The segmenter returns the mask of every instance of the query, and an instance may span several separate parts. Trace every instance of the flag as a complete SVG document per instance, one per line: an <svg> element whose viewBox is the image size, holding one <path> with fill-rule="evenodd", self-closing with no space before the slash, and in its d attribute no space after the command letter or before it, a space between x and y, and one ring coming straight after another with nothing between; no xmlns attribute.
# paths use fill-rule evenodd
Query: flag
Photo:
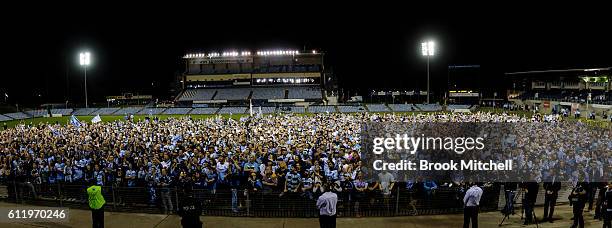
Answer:
<svg viewBox="0 0 612 228"><path fill-rule="evenodd" d="M62 135L61 134L61 133L55 129L50 125L48 126L50 130L51 130L53 135L56 136Z"/></svg>
<svg viewBox="0 0 612 228"><path fill-rule="evenodd" d="M91 121L93 124L94 122L94 124L102 121L100 116L98 113L98 115L94 117Z"/></svg>
<svg viewBox="0 0 612 228"><path fill-rule="evenodd" d="M171 140L172 140L172 144L176 144L178 141L182 141L182 135L178 134L176 135L174 135Z"/></svg>
<svg viewBox="0 0 612 228"><path fill-rule="evenodd" d="M71 124L76 127L80 127L81 126L81 122L73 115L72 114L70 121Z"/></svg>
<svg viewBox="0 0 612 228"><path fill-rule="evenodd" d="M250 99L249 101L250 105L249 103L250 116L253 116L253 111L252 100Z"/></svg>

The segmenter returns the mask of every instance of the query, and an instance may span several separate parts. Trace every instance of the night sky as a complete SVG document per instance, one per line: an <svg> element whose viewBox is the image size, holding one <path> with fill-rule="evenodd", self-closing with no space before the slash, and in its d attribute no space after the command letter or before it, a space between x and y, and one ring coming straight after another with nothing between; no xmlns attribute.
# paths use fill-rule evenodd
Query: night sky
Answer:
<svg viewBox="0 0 612 228"><path fill-rule="evenodd" d="M211 6L190 7L184 4L171 7L159 6L153 8L137 7L103 7L46 11L33 10L18 17L3 15L2 49L4 58L0 91L9 93L11 103L34 105L44 103L83 102L83 71L78 65L78 51L88 49L93 55L93 64L88 71L90 100L100 102L108 95L119 95L123 92L150 94L163 98L169 96L169 85L175 74L182 72L181 55L193 51L255 50L263 49L320 50L326 53L326 64L338 79L340 87L355 92L378 88L424 88L426 75L425 59L420 55L420 42L426 39L434 39L437 45L436 56L431 59L432 88L446 87L447 65L476 64L482 65L482 75L494 83L503 77L504 72L548 69L602 67L612 66L612 23L608 14L596 11L606 8L597 7L560 10L545 6L536 8L499 6L486 9L452 7L426 15L421 13L424 6L392 6L380 7L360 6L355 9L318 5L312 9L296 8L274 10L274 8L241 10L224 10ZM79 20L83 11L88 12L87 20Z"/></svg>

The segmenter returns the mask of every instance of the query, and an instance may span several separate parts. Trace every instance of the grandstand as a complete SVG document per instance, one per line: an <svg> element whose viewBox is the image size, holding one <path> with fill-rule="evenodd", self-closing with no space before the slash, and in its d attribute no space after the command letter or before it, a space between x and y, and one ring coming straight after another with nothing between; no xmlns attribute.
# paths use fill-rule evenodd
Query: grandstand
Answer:
<svg viewBox="0 0 612 228"><path fill-rule="evenodd" d="M145 108L135 114L142 115L157 115L162 113L167 109L163 108Z"/></svg>
<svg viewBox="0 0 612 228"><path fill-rule="evenodd" d="M388 105L391 110L395 112L403 112L416 111L416 108L411 104L390 104Z"/></svg>
<svg viewBox="0 0 612 228"><path fill-rule="evenodd" d="M587 110L595 112L596 116L603 116L603 113L612 113L612 67L606 68L578 69L543 70L539 71L515 72L505 74L507 80L512 83L508 87L507 95L506 99L514 105L532 107L544 112L558 112L562 110L573 113L578 110Z"/></svg>
<svg viewBox="0 0 612 228"><path fill-rule="evenodd" d="M221 107L223 108L219 109L218 114L244 114L247 110L247 108L245 107Z"/></svg>
<svg viewBox="0 0 612 228"><path fill-rule="evenodd" d="M244 105L250 100L256 100L265 106L274 106L279 103L287 103L308 102L312 103L321 102L324 98L322 91L322 79L325 74L323 62L323 54L315 52L303 52L292 50L277 50L273 51L242 52L206 53L195 53L185 55L185 71L181 80L184 90L180 92L175 100L181 106L191 106L195 104L202 104L238 106ZM220 109L221 113L225 113L227 109Z"/></svg>
<svg viewBox="0 0 612 228"><path fill-rule="evenodd" d="M255 112L259 112L260 108L261 109L261 113L265 114L274 113L276 112L276 108L275 107L265 106L263 107L256 107L258 108L253 107L254 111Z"/></svg>
<svg viewBox="0 0 612 228"><path fill-rule="evenodd" d="M113 113L116 115L123 115L127 114L129 115L133 114L137 114L137 113L144 108L141 107L125 107L127 108L123 108Z"/></svg>
<svg viewBox="0 0 612 228"><path fill-rule="evenodd" d="M336 111L335 107L333 106L320 106L314 105L316 106L310 106L308 107L308 111L311 113L335 113Z"/></svg>
<svg viewBox="0 0 612 228"><path fill-rule="evenodd" d="M91 114L98 110L98 108L80 108L78 109L77 109L73 112L72 113L73 115L80 116L93 115Z"/></svg>
<svg viewBox="0 0 612 228"><path fill-rule="evenodd" d="M191 108L169 108L162 112L162 114L174 115L177 114L187 114L193 109Z"/></svg>
<svg viewBox="0 0 612 228"><path fill-rule="evenodd" d="M101 108L91 113L91 115L111 115L121 109L119 108Z"/></svg>
<svg viewBox="0 0 612 228"><path fill-rule="evenodd" d="M436 111L442 111L442 106L438 104L415 104L415 106L418 110L427 112Z"/></svg>
<svg viewBox="0 0 612 228"><path fill-rule="evenodd" d="M179 96L178 101L195 101L208 100L212 100L212 99L216 92L216 90L212 89L187 89Z"/></svg>
<svg viewBox="0 0 612 228"><path fill-rule="evenodd" d="M8 121L13 119L9 117L4 115L0 115L0 121Z"/></svg>
<svg viewBox="0 0 612 228"><path fill-rule="evenodd" d="M252 97L250 97L254 100L259 100L278 99L285 99L285 88L279 87L261 87L259 88L255 87L257 88L252 88Z"/></svg>
<svg viewBox="0 0 612 228"><path fill-rule="evenodd" d="M349 113L364 112L366 111L364 107L362 106L348 106L345 105L341 106L337 106L339 112L344 113Z"/></svg>
<svg viewBox="0 0 612 228"><path fill-rule="evenodd" d="M390 112L391 110L384 104L366 104L367 109L371 112Z"/></svg>
<svg viewBox="0 0 612 228"><path fill-rule="evenodd" d="M222 89L218 89L216 95L214 96L214 100L246 100L250 97L251 92L250 88L224 88Z"/></svg>
<svg viewBox="0 0 612 228"><path fill-rule="evenodd" d="M288 90L288 98L291 99L322 99L321 89L317 87L311 86L309 87L289 87Z"/></svg>
<svg viewBox="0 0 612 228"><path fill-rule="evenodd" d="M64 116L71 115L72 112L73 114L73 109L51 109L51 113L54 114L59 114Z"/></svg>
<svg viewBox="0 0 612 228"><path fill-rule="evenodd" d="M215 114L219 109L220 108L195 108L188 114Z"/></svg>
<svg viewBox="0 0 612 228"><path fill-rule="evenodd" d="M31 116L28 115L22 112L18 112L14 113L10 113L2 114L13 119L18 120L30 118Z"/></svg>
<svg viewBox="0 0 612 228"><path fill-rule="evenodd" d="M25 111L26 114L33 117L42 117L46 115L48 115L48 111L46 110L31 110L29 111Z"/></svg>

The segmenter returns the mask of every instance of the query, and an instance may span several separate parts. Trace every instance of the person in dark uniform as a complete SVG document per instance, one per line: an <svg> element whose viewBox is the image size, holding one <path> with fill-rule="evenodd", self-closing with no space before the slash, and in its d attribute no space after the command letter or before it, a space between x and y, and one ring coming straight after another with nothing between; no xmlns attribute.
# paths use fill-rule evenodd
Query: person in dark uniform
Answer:
<svg viewBox="0 0 612 228"><path fill-rule="evenodd" d="M527 225L531 223L536 222L534 218L533 208L536 200L539 187L539 183L531 181L529 182L523 182L521 187L525 193L523 200L524 209L525 217L524 225Z"/></svg>
<svg viewBox="0 0 612 228"><path fill-rule="evenodd" d="M569 196L570 206L573 206L573 214L574 222L572 228L578 227L583 228L584 226L583 210L587 201L587 194L588 183L584 182L584 179L581 175L579 180L580 180L577 184L572 190L571 194Z"/></svg>
<svg viewBox="0 0 612 228"><path fill-rule="evenodd" d="M553 222L553 219L552 219L556 203L558 196L558 191L559 191L561 187L561 183L557 180L556 175L556 171L553 170L551 173L551 180L546 182L544 182L543 186L545 190L545 191L544 214L542 219L551 223Z"/></svg>
<svg viewBox="0 0 612 228"><path fill-rule="evenodd" d="M604 218L603 227L604 228L612 228L612 182L608 182L604 195L602 206L602 213Z"/></svg>
<svg viewBox="0 0 612 228"><path fill-rule="evenodd" d="M192 197L191 191L189 188L185 188L185 197L181 203L178 209L178 214L181 218L181 224L183 228L201 228L203 224L200 220L200 217L202 213L202 206L200 202L196 199Z"/></svg>
<svg viewBox="0 0 612 228"><path fill-rule="evenodd" d="M510 214L515 214L514 209L514 196L515 196L518 185L516 182L505 182L504 185L505 198L506 204L505 204L503 212L505 215Z"/></svg>

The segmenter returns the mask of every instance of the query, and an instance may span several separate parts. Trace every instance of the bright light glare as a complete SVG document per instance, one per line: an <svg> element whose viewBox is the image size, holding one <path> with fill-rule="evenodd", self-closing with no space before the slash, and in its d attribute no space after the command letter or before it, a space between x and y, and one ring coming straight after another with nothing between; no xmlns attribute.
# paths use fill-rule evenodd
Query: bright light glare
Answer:
<svg viewBox="0 0 612 228"><path fill-rule="evenodd" d="M433 41L427 41L429 42L425 42L421 43L421 48L423 57L424 56L434 56L435 44Z"/></svg>
<svg viewBox="0 0 612 228"><path fill-rule="evenodd" d="M90 54L89 52L81 52L79 56L80 64L81 66L85 65L86 66L90 65L91 61Z"/></svg>

